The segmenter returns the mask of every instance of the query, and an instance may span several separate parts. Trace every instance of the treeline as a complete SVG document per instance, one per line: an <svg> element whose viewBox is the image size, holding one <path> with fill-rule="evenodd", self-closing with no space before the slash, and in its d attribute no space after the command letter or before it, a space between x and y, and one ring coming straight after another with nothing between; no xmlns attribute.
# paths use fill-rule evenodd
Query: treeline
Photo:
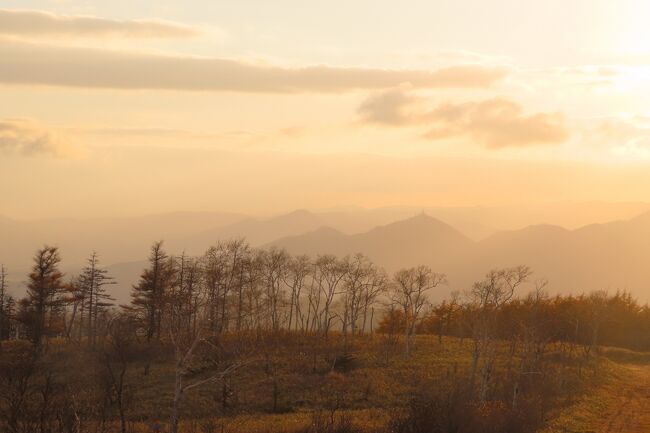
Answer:
<svg viewBox="0 0 650 433"><path fill-rule="evenodd" d="M500 307L494 325L496 334L500 340L510 340L520 338L527 330L527 322L533 322L537 324L536 332L547 342L561 342L579 346L587 352L598 346L612 346L638 351L650 351L650 308L646 305L641 305L628 292L618 291L611 294L605 291L596 291L589 294L549 296L545 291L535 290L526 296L514 298ZM432 305L416 326L415 333L437 335L440 340L444 336L454 336L462 339L471 337L475 331L475 320L481 313L476 302L461 299L456 293L449 298ZM404 314L398 309L389 306L376 329L382 333L404 332Z"/></svg>
<svg viewBox="0 0 650 433"><path fill-rule="evenodd" d="M543 280L533 280L532 271L525 266L493 270L463 293L456 292L440 303L430 302L435 289L447 284L445 276L423 265L388 273L364 256L293 256L280 249L254 249L241 239L217 244L199 257L166 254L161 241L152 245L148 265L133 288L130 304L117 306L110 292L114 281L100 265L97 253L92 253L79 276L65 277L61 271L59 249L47 246L36 252L24 299L16 300L7 294L5 269L0 275L0 345L0 426L13 433L33 432L129 431L137 369L145 378L157 364L171 366L166 404L170 430L177 433L190 391L221 386L221 408L232 407L230 381L243 371L257 371L270 386L271 412L281 408L282 382L291 374L323 377L354 364L355 350L373 334L389 345L400 346L399 358L412 359L416 334L436 334L441 345L444 337L452 337L470 348L466 366L446 375L444 395L428 393L391 422L395 431L486 431L480 414L490 413L512 427L506 431L528 431L543 421L545 412L533 409L571 391L600 344L643 350L649 348L650 310L624 293L549 297ZM64 357L74 358L83 374L65 368ZM564 363L559 371L547 359L550 351ZM472 424L460 414L472 412L478 417ZM525 297L516 293L531 284L533 288ZM342 409L345 394L334 403L335 410ZM333 431L336 423L333 414L325 431ZM295 362L294 371L288 372L285 364ZM466 427L449 430L456 422ZM447 399L452 394L458 398L454 403Z"/></svg>
<svg viewBox="0 0 650 433"><path fill-rule="evenodd" d="M5 293L2 312L3 338L14 336L31 339L36 344L42 342L44 338L58 336L94 344L97 338L106 332L108 322L118 312L129 315L138 323L147 340L166 338L170 329L205 327L211 334L255 330L288 330L327 335L334 327L350 335L371 331L381 296L388 293L390 281L386 273L361 254L341 259L326 254L313 260L306 256L291 256L286 251L275 249L263 250L253 249L241 239L220 244L207 250L203 257L170 256L163 249L162 242L155 243L151 249L148 268L144 270L138 283L133 287L131 304L116 307L108 286L114 282L98 264L98 257L94 252L79 276L66 280L59 270L60 256L57 248L47 247L37 252L29 279L27 296L18 302ZM421 284L420 293L440 283L440 276L425 268L415 268L401 272L401 281L405 284ZM424 305L422 297L411 307L419 311ZM404 290L416 290L405 286Z"/></svg>
<svg viewBox="0 0 650 433"><path fill-rule="evenodd" d="M544 280L529 281L532 271L525 267L492 271L466 292L453 292L448 298L436 303L431 302L432 289L446 284L445 276L425 266L403 269L390 275L361 254L340 258L326 254L317 257L293 256L280 249L254 249L241 239L212 246L202 257L171 256L164 251L162 242L155 243L150 250L149 265L132 291L132 303L118 307L110 293L113 280L100 265L97 253L92 253L80 275L66 279L59 269L61 259L57 248L46 247L35 254L33 270L28 277L27 296L18 301L8 294L5 267L0 267L0 339L27 338L36 343L47 337L64 337L92 345L107 332L107 325L116 313L131 315L148 341L166 336L170 328L206 326L210 333L237 332L251 330L285 330L326 335L335 329L345 337L373 331L379 318L381 333L404 333L406 352L411 335L418 333L471 337L475 321L485 306L493 305L499 312L496 322L499 338L507 339L518 332L528 316L534 313L548 341L565 341L592 347L601 344L639 350L650 350L650 307L640 304L627 292L549 296L545 290L547 284ZM514 290L497 288L501 280L516 286L526 282L535 286L527 296L515 296ZM502 300L494 290L505 290L509 296Z"/></svg>

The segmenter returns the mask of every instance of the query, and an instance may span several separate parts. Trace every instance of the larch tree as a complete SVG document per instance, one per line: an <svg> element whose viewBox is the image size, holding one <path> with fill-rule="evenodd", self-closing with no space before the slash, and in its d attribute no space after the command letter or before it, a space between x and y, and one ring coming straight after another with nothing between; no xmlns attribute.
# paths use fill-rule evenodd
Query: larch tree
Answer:
<svg viewBox="0 0 650 433"><path fill-rule="evenodd" d="M83 302L81 306L83 311L87 312L86 323L86 332L89 346L94 346L96 341L98 316L113 305L113 299L106 291L106 285L115 284L115 281L111 277L107 275L107 270L99 267L99 261L97 253L93 251L87 260L87 264L82 270L79 279L79 289L83 295L81 295Z"/></svg>
<svg viewBox="0 0 650 433"><path fill-rule="evenodd" d="M223 325L220 312L222 311L221 302L227 297L223 296L226 277L225 265L226 259L222 245L217 245L209 248L205 253L202 259L204 275L203 280L206 291L206 298L207 319L212 332L223 331Z"/></svg>
<svg viewBox="0 0 650 433"><path fill-rule="evenodd" d="M145 269L142 274L138 283L133 287L131 308L141 313L141 317L146 334L147 341L150 341L154 336L158 339L160 339L167 294L169 288L173 282L174 276L174 269L173 262L163 249L163 241L158 241L153 244L150 251L149 262L149 268Z"/></svg>
<svg viewBox="0 0 650 433"><path fill-rule="evenodd" d="M56 332L63 318L61 312L63 304L63 299L60 295L64 289L63 274L59 269L60 257L57 247L46 246L36 252L27 287L27 296L22 302L22 319L25 324L34 345L40 346L44 337Z"/></svg>
<svg viewBox="0 0 650 433"><path fill-rule="evenodd" d="M4 265L0 265L0 341L9 337L9 330L10 314L8 306L11 302L10 303L10 298L7 292L7 274Z"/></svg>

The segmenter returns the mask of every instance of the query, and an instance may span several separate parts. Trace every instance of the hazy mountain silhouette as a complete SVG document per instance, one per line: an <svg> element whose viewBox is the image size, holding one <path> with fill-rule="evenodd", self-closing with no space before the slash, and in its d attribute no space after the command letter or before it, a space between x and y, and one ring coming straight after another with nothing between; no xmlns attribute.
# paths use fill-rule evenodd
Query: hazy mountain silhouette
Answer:
<svg viewBox="0 0 650 433"><path fill-rule="evenodd" d="M317 215L306 210L297 210L292 212L266 219L257 219L249 218L221 227L216 227L196 233L180 241L189 252L197 253L203 252L206 248L220 240L239 238L244 238L250 243L255 246L264 244L278 238L307 232L316 229L324 224L324 220Z"/></svg>
<svg viewBox="0 0 650 433"><path fill-rule="evenodd" d="M479 243L478 259L476 263L503 265L518 263L525 263L533 267L538 275L548 278L555 289L560 291L606 289L612 290L621 289L631 290L636 295L645 300L650 297L650 272L647 267L650 262L650 213L646 213L632 219L601 224L594 224L570 231L558 227L548 226L535 226L516 231L498 233Z"/></svg>
<svg viewBox="0 0 650 433"><path fill-rule="evenodd" d="M408 219L377 227L364 233L348 235L330 227L320 227L300 235L287 236L264 245L269 248L273 246L284 248L293 253L315 256L319 254L332 254L341 256L363 252L378 263L392 270L405 266L423 263L435 263L441 267L447 268L459 262L461 256L470 252L474 242L449 225L427 215L419 215ZM271 237L275 230L297 231L322 221L308 212L300 211L263 221L246 221L203 234L191 240L194 245L202 239L206 246L214 244L218 239L226 239L236 237L247 237L254 233L258 242L266 236ZM127 300L130 288L146 265L145 261L119 263L108 267L109 273L115 277L119 284L113 290L121 301Z"/></svg>
<svg viewBox="0 0 650 433"><path fill-rule="evenodd" d="M650 212L629 220L590 225L573 230L551 225L536 225L517 230L499 232L479 242L473 241L440 220L422 215L374 229L362 234L348 235L325 228L303 235L280 239L270 244L286 249L295 254L333 253L341 255L362 252L389 270L420 264L427 264L437 271L446 273L449 277L450 289L466 289L491 268L526 264L533 268L536 278L547 278L550 282L549 290L560 292L577 292L601 289L617 290L622 289L629 290L645 302L650 296L650 272L647 267L650 262Z"/></svg>
<svg viewBox="0 0 650 433"><path fill-rule="evenodd" d="M535 270L536 276L549 278L552 289L559 291L578 291L598 289L629 289L643 300L650 298L650 271L646 271L650 258L650 212L632 218L569 229L549 224L530 225L521 229L496 231L483 224L514 225L528 218L545 219L544 214L522 209L518 215L510 208L436 208L435 218L406 207L370 209L338 209L314 212L301 210L268 218L253 218L233 213L201 213L183 212L127 218L63 219L20 221L0 216L0 261L8 268L12 288L22 287L35 250L45 244L60 246L64 269L69 275L78 272L90 252L95 249L118 282L115 290L121 301L127 300L131 285L137 281L153 241L164 238L168 252L198 255L219 240L244 237L254 246L276 246L285 248L293 253L346 255L362 252L389 270L424 263L448 274L451 288L466 289L492 267L527 264ZM599 218L612 214L627 214L643 204L624 204L619 207L595 203L556 207L554 220L573 209L594 209ZM481 232L482 236L468 236L467 229L474 234ZM466 229L457 231L457 224Z"/></svg>
<svg viewBox="0 0 650 433"><path fill-rule="evenodd" d="M268 245L287 249L290 253L321 254L326 253L340 255L352 254L362 252L378 263L390 269L421 263L436 263L440 265L453 263L457 257L471 249L474 242L449 225L425 214L417 216L375 228L365 233L347 235L330 228L321 228L307 234L280 239Z"/></svg>
<svg viewBox="0 0 650 433"><path fill-rule="evenodd" d="M11 269L26 268L30 265L33 252L44 244L58 245L61 249L64 261L68 263L81 264L93 249L99 252L102 262L107 264L141 260L153 241L164 239L170 250L199 253L217 240L244 236L254 245L262 245L283 237L303 234L326 225L347 234L362 233L375 227L406 219L419 212L421 208L403 206L367 209L357 207L315 211L300 210L270 218L254 218L242 214L222 212L179 212L124 218L65 218L32 220L26 221L0 216L0 262ZM499 230L517 229L533 224L545 223L574 228L590 223L629 218L649 209L647 203L614 203L586 202L582 203L559 203L535 206L428 207L426 213L452 226L473 240L485 239Z"/></svg>
<svg viewBox="0 0 650 433"><path fill-rule="evenodd" d="M125 218L53 219L26 221L21 221L0 217L0 263L4 263L11 271L17 268L29 268L34 251L46 244L59 246L64 262L70 265L82 264L93 250L97 250L102 263L106 264L136 260L146 257L150 245L154 240L183 238L200 230L206 230L212 227L226 225L242 219L244 215L232 213L207 213L178 212L173 213Z"/></svg>

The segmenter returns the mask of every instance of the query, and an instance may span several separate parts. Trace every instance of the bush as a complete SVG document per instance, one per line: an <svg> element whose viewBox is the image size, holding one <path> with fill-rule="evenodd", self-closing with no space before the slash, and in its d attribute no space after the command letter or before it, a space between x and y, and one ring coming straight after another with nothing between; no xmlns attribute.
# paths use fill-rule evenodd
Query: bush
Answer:
<svg viewBox="0 0 650 433"><path fill-rule="evenodd" d="M475 397L476 393L471 385L470 381L464 378L447 378L441 381L430 382L419 391L410 402L407 408L394 414L389 424L389 431L395 433L529 433L538 429L542 423L538 402L532 398L521 399L515 408L511 407L503 400L494 400L481 404Z"/></svg>

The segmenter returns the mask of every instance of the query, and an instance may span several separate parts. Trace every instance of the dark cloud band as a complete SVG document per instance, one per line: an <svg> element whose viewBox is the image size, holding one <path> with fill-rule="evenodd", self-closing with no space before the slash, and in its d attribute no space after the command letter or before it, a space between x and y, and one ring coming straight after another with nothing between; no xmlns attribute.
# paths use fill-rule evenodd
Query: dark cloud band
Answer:
<svg viewBox="0 0 650 433"><path fill-rule="evenodd" d="M255 65L229 59L211 58L200 58L119 52L95 49L65 47L10 41L0 41L0 83L98 88L131 89L159 89L189 91L219 91L287 93L310 92L340 92L358 89L381 89L407 82L419 88L468 87L487 87L503 77L506 72L502 69L471 65L451 67L434 71L412 70L390 70L366 68L344 68L325 66L294 68Z"/></svg>
<svg viewBox="0 0 650 433"><path fill-rule="evenodd" d="M141 38L178 38L195 36L197 32L191 28L180 24L157 20L114 20L102 18L83 16L74 16L56 15L51 13L39 11L0 9L0 35L23 36L91 37L115 36Z"/></svg>

